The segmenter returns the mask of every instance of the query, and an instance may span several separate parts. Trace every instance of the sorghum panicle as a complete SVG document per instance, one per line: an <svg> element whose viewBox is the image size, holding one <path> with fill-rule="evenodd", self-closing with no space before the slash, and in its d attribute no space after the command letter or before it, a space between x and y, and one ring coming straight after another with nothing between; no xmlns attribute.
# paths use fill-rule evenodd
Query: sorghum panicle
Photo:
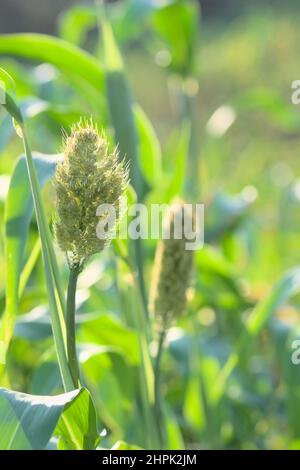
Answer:
<svg viewBox="0 0 300 470"><path fill-rule="evenodd" d="M155 316L161 327L167 328L174 319L183 313L186 306L186 295L190 280L193 263L193 251L185 249L187 240L183 231L183 235L181 239L175 239L174 234L174 220L179 211L183 211L183 203L176 202L170 209L166 222L169 227L170 233L170 238L161 240L158 245L155 260L152 278L150 297L150 310ZM182 227L185 219L182 216ZM188 217L192 217L192 213L188 213Z"/></svg>
<svg viewBox="0 0 300 470"><path fill-rule="evenodd" d="M100 218L96 216L97 207L102 204L111 204L115 206L117 218L119 217L119 203L128 183L128 172L124 163L119 162L117 148L113 152L109 151L108 142L103 132L100 136L97 127L91 122L85 123L81 122L72 127L70 136L65 139L63 152L64 158L63 162L58 164L54 178L56 191L56 217L54 228L57 241L62 251L66 253L70 267L83 264L85 260L94 254L103 250L109 241L109 236L104 240L97 237L96 228Z"/></svg>

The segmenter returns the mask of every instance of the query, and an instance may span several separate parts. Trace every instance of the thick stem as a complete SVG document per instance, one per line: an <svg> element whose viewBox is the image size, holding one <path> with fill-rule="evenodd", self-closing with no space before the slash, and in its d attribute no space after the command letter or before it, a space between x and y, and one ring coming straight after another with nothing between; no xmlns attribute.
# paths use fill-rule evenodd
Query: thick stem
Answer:
<svg viewBox="0 0 300 470"><path fill-rule="evenodd" d="M161 361L166 333L164 328L160 333L158 343L158 347L156 356L155 360L154 373L154 377L155 385L154 383L155 394L155 398L154 407L156 423L159 440L160 447L163 448L165 439L164 438L164 423L162 407L161 398L161 386L160 381L161 365Z"/></svg>
<svg viewBox="0 0 300 470"><path fill-rule="evenodd" d="M80 387L80 380L79 367L77 355L76 350L76 326L75 322L76 304L76 294L77 284L79 273L79 269L70 269L67 297L66 321L67 337L67 352L68 362L74 384L76 388Z"/></svg>

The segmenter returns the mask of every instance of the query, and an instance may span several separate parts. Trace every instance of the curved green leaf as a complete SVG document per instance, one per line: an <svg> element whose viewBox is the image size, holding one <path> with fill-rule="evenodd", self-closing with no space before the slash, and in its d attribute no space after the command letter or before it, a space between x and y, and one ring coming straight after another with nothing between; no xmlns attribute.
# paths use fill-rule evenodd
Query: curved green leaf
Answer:
<svg viewBox="0 0 300 470"><path fill-rule="evenodd" d="M25 394L4 389L0 389L0 450L33 450L44 449L53 435L57 436L59 440L68 443L68 448L81 449L95 449L99 441L96 425L96 417L91 398L86 389L77 390L53 397L49 396L38 396Z"/></svg>
<svg viewBox="0 0 300 470"><path fill-rule="evenodd" d="M59 21L59 36L73 44L81 44L85 38L88 30L95 26L97 22L97 17L95 9L92 5L74 5L60 16Z"/></svg>
<svg viewBox="0 0 300 470"><path fill-rule="evenodd" d="M78 76L92 85L99 91L102 89L104 82L104 74L97 60L91 55L79 48L64 40L50 36L41 34L32 34L12 34L0 36L0 53L16 55L39 61L50 63L55 66L65 74L69 76Z"/></svg>
<svg viewBox="0 0 300 470"><path fill-rule="evenodd" d="M99 112L99 108L103 108L103 101L102 97L104 85L104 74L99 63L92 55L64 40L47 35L30 33L32 34L12 34L0 36L0 54L15 55L29 59L52 64L59 69L73 87L79 91L82 96L94 107L95 112Z"/></svg>

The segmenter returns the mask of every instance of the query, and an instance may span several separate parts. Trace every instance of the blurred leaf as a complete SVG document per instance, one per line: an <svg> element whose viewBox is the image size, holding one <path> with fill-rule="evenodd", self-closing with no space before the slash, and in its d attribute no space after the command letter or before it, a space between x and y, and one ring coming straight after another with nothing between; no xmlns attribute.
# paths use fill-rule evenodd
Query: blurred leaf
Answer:
<svg viewBox="0 0 300 470"><path fill-rule="evenodd" d="M291 297L300 291L300 268L295 268L284 275L280 281L276 284L269 295L257 305L250 315L247 322L247 330L249 334L254 336L258 334L267 321L273 313Z"/></svg>
<svg viewBox="0 0 300 470"><path fill-rule="evenodd" d="M184 190L185 178L185 174L188 156L189 150L190 134L191 130L189 122L185 121L182 126L177 148L175 152L172 157L172 163L171 161L173 171L170 182L167 187L166 194L166 201L170 202L175 196L182 195Z"/></svg>
<svg viewBox="0 0 300 470"><path fill-rule="evenodd" d="M198 2L189 0L178 0L167 4L166 6L154 12L153 19L154 28L164 40L171 54L171 68L180 75L185 76L190 74L194 71L195 61L195 55L198 48L199 36L199 30L200 14L198 6Z"/></svg>
<svg viewBox="0 0 300 470"><path fill-rule="evenodd" d="M156 0L127 0L127 1L116 3L118 4L112 6L110 15L118 41L124 43L138 39L143 33L147 25L147 21L151 13L156 9L162 7L161 2Z"/></svg>
<svg viewBox="0 0 300 470"><path fill-rule="evenodd" d="M7 92L6 101L4 105L14 120L16 130L23 143L26 159L27 174L29 178L31 192L34 204L42 250L45 274L51 315L53 335L64 387L66 391L73 390L74 387L67 360L66 347L65 342L66 336L65 313L65 300L62 286L61 277L53 245L52 237L46 216L41 194L39 182L30 146L28 140L21 112L13 97L9 95L10 103L8 107ZM7 349L13 329L14 317L16 312L9 307L8 312L5 318L5 322L1 322L1 336L3 339L0 343L0 362L5 363ZM14 228L15 221L11 221L11 228L8 224L9 229L12 233L7 232L7 236L15 237ZM0 87L3 92L3 83L0 81ZM8 324L8 330L6 333L6 321ZM0 371L3 373L3 366Z"/></svg>
<svg viewBox="0 0 300 470"><path fill-rule="evenodd" d="M24 261L24 255L29 227L33 212L33 204L25 157L21 156L17 162L12 176L6 200L5 220L6 244L6 310L1 322L0 333L0 341L6 350L12 336L16 314L18 312L20 276ZM45 155L36 153L33 157L34 164L37 172L38 181L41 187L53 176L57 162L62 157Z"/></svg>
<svg viewBox="0 0 300 470"><path fill-rule="evenodd" d="M186 420L193 426L197 429L203 429L206 421L204 413L203 402L201 398L200 382L198 377L194 373L193 376L189 378L185 397L184 402L184 415Z"/></svg>
<svg viewBox="0 0 300 470"><path fill-rule="evenodd" d="M176 450L185 449L185 446L183 438L179 424L176 419L176 417L172 410L172 409L167 406L165 406L165 410L164 410L166 422L166 430L169 446L168 446L170 450Z"/></svg>
<svg viewBox="0 0 300 470"><path fill-rule="evenodd" d="M234 268L228 260L223 256L221 252L217 251L214 247L208 245L204 245L201 249L197 251L196 258L197 264L200 270L200 274L204 270L208 270L212 271L221 276L227 278L232 278L236 276Z"/></svg>
<svg viewBox="0 0 300 470"><path fill-rule="evenodd" d="M234 351L230 356L222 369L217 381L217 391L216 389L217 399L220 399L224 392L227 381L238 362L239 358L243 353L249 343L249 335L252 337L258 335L267 322L277 309L281 306L292 296L300 291L300 268L295 268L284 275L273 288L268 296L256 305L248 318L245 331L241 335Z"/></svg>
<svg viewBox="0 0 300 470"><path fill-rule="evenodd" d="M116 350L123 354L127 361L132 364L138 364L140 359L137 333L133 330L128 328L124 325L115 317L111 315L103 314L92 320L82 325L78 333L78 340L82 342L87 342L116 347Z"/></svg>
<svg viewBox="0 0 300 470"><path fill-rule="evenodd" d="M23 118L19 108L16 103L14 98L15 92L15 88L13 79L10 76L6 71L0 68L0 105L2 105L11 116L19 125L23 123Z"/></svg>
<svg viewBox="0 0 300 470"><path fill-rule="evenodd" d="M16 55L30 59L49 63L57 67L65 77L66 76L70 83L82 93L89 96L92 103L94 99L94 106L102 106L102 100L101 96L103 92L104 82L104 74L98 62L88 53L64 40L50 36L31 33L33 34L18 34L4 35L0 36L0 54L7 54Z"/></svg>
<svg viewBox="0 0 300 470"><path fill-rule="evenodd" d="M11 121L11 117L9 115L5 115L1 121L0 126L0 151L1 153L4 149L10 138L13 133L13 126Z"/></svg>
<svg viewBox="0 0 300 470"><path fill-rule="evenodd" d="M141 167L144 178L151 187L155 187L159 185L162 177L162 157L160 144L153 127L146 115L140 107L136 107L135 112L135 116L139 138L139 142L140 148L139 148Z"/></svg>
<svg viewBox="0 0 300 470"><path fill-rule="evenodd" d="M117 347L102 347L102 352L97 352L97 348L93 345L95 352L90 354L85 345L80 357L82 364L82 368L85 382L95 398L95 405L102 423L116 436L124 436L123 431L126 427L132 408L131 401L133 396L134 386L133 378L132 374L123 358L121 371L118 371L115 366L115 360L120 352ZM124 375L132 385L130 397L128 397L128 388L125 384Z"/></svg>
<svg viewBox="0 0 300 470"><path fill-rule="evenodd" d="M106 17L104 7L101 11L103 44L105 62L107 95L109 106L111 119L115 133L115 142L118 143L121 158L125 157L130 163L130 170L131 182L140 200L143 190L143 183L140 170L138 144L138 136L134 117L133 102L126 75L124 70L123 61L117 44L115 40L112 28Z"/></svg>
<svg viewBox="0 0 300 470"><path fill-rule="evenodd" d="M76 448L90 448L98 443L98 434L96 430L95 415L91 411L91 400L88 393L85 389L77 390L53 397L49 396L39 396L29 395L0 388L0 449L5 450L23 450L44 449L48 443L54 432L62 439L67 440L70 444ZM89 421L82 422L82 416L88 417ZM80 430L78 424L82 426Z"/></svg>
<svg viewBox="0 0 300 470"><path fill-rule="evenodd" d="M236 106L238 107L240 111L255 111L259 110L263 111L270 120L276 125L281 127L284 131L291 132L295 132L299 131L300 125L300 117L297 109L284 99L279 96L273 89L253 89L239 96L235 101Z"/></svg>
<svg viewBox="0 0 300 470"><path fill-rule="evenodd" d="M140 158L138 144L138 138L134 114L133 102L126 75L124 69L122 58L116 42L112 28L106 16L104 4L99 3L102 25L102 34L106 76L106 87L111 119L115 133L115 141L118 145L120 153L121 159L126 158L129 163L129 167L131 183L137 195L139 202L142 198L145 191L145 186L140 167ZM147 310L147 306L146 291L144 283L144 259L143 247L140 239L133 241L133 252L134 264L138 274L138 281L143 303L144 309Z"/></svg>
<svg viewBox="0 0 300 470"><path fill-rule="evenodd" d="M253 202L246 199L243 194L230 195L219 192L214 197L207 212L207 217L205 231L205 241L208 243L219 239L227 233L235 229L240 223L246 215Z"/></svg>
<svg viewBox="0 0 300 470"><path fill-rule="evenodd" d="M59 35L65 40L69 42L74 44L81 45L86 37L88 30L95 26L97 22L97 18L95 10L92 5L74 5L62 14L59 19Z"/></svg>

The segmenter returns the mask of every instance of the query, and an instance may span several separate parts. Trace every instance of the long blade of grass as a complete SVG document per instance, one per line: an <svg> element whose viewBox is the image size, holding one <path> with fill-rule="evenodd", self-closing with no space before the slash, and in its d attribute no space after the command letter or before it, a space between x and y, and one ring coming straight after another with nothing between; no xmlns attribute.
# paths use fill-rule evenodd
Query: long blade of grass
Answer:
<svg viewBox="0 0 300 470"><path fill-rule="evenodd" d="M98 7L99 21L102 32L105 66L106 89L111 119L115 133L115 140L119 148L121 158L127 158L130 165L130 175L131 183L138 196L138 201L142 198L145 186L140 167L139 157L138 136L134 114L134 105L124 68L123 60L114 36L112 28L106 16L104 5L102 1L95 1ZM143 260L143 248L140 238L133 242L134 250L135 266L137 270L138 274L139 287L141 292L145 311L147 312L147 297L144 283Z"/></svg>
<svg viewBox="0 0 300 470"><path fill-rule="evenodd" d="M39 232L41 240L42 250L49 300L52 324L54 340L58 358L59 365L65 390L67 391L72 390L74 386L68 365L66 350L66 338L65 311L62 288L62 284L59 278L59 273L54 251L49 227L47 221L44 208L42 201L38 179L30 147L26 135L25 126L22 115L15 101L2 85L2 90L4 93L4 101L3 105L8 112L13 116L16 122L16 129L18 134L22 139L24 147L27 167L30 184L36 215Z"/></svg>
<svg viewBox="0 0 300 470"><path fill-rule="evenodd" d="M17 162L12 175L5 206L5 238L6 270L6 309L2 319L0 330L0 343L2 346L0 354L1 358L1 362L5 362L6 351L12 336L15 320L18 310L20 283L20 278L24 257L30 222L32 217L33 209L33 202L28 178L26 176L26 160L23 155ZM53 176L58 159L55 155L50 157L45 155L35 154L34 159L39 185L42 186Z"/></svg>
<svg viewBox="0 0 300 470"><path fill-rule="evenodd" d="M62 291L62 284L59 278L59 274L54 252L49 226L47 222L43 206L37 178L30 148L27 139L24 127L23 125L23 140L26 157L27 166L36 214L38 227L41 239L43 259L44 263L47 286L48 290L53 333L57 353L59 361L59 365L65 390L70 392L74 387L72 377L69 369L66 352L66 336L65 309Z"/></svg>

